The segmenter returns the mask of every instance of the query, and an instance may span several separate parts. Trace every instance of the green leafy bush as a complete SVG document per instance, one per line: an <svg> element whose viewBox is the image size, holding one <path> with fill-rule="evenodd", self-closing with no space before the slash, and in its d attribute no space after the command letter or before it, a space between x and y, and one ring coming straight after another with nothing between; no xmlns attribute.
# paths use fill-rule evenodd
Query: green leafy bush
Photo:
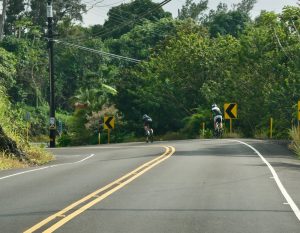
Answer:
<svg viewBox="0 0 300 233"><path fill-rule="evenodd" d="M69 135L65 133L64 133L59 137L57 139L58 146L63 147L70 146L72 143L72 137Z"/></svg>

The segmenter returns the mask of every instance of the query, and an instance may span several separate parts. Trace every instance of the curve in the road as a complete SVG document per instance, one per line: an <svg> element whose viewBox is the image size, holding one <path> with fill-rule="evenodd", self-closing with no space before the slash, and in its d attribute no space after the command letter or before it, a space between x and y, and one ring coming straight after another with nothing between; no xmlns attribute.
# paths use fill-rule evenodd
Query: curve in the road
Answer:
<svg viewBox="0 0 300 233"><path fill-rule="evenodd" d="M52 221L59 220L47 228L44 232L48 233L53 232L77 216L98 203L115 192L139 177L140 176L162 162L167 159L175 153L175 148L171 146L165 147L166 151L163 154L156 158L142 165L118 179L105 186L86 196L74 203L68 206L62 210L52 215L23 232L26 233L31 233L43 227Z"/></svg>
<svg viewBox="0 0 300 233"><path fill-rule="evenodd" d="M293 200L286 190L279 178L276 172L272 166L262 155L259 151L252 146L244 142L237 140L232 140L238 142L248 147L254 151L262 160L268 167L271 172L276 183L282 194L293 211L299 221L300 221L300 211L298 207Z"/></svg>

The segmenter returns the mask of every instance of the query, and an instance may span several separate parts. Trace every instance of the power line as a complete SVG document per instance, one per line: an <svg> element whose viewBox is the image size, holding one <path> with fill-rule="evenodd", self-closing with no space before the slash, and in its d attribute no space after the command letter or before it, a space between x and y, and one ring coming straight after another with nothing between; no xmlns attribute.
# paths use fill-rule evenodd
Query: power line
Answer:
<svg viewBox="0 0 300 233"><path fill-rule="evenodd" d="M117 14L112 14L110 17L114 22L119 23L123 23L125 22L125 18L124 20L114 17L116 16L113 16ZM149 33L155 35L159 36L163 36L164 35L158 33L164 33L165 33L165 31L157 29L153 30L157 32L157 33L153 32L154 31L149 31ZM144 26L144 23L142 22L137 22L137 24L136 22L137 26ZM167 32L166 36L168 34Z"/></svg>
<svg viewBox="0 0 300 233"><path fill-rule="evenodd" d="M106 30L107 32L97 34L97 36L104 36L111 33L116 31L122 28L131 24L132 23L138 22L139 20L143 19L146 15L150 14L155 10L165 5L171 1L173 0L164 0L164 1L160 3L156 6L149 10L139 16L134 20L131 20L122 24L118 26L114 29L109 30L109 29Z"/></svg>
<svg viewBox="0 0 300 233"><path fill-rule="evenodd" d="M126 22L127 18L125 18L121 15L111 12L109 18L113 21L117 23L118 23L122 24ZM166 33L166 31L160 30L156 28L154 31L149 31L149 35L144 37L145 38L149 38L151 35L160 37L164 37L170 35L170 32ZM135 23L140 26L144 26L144 23L140 21L139 21ZM128 13L128 11L126 11L119 9L119 10L120 13L125 12L123 13ZM100 14L97 14L93 12L94 15L100 16ZM81 40L76 40L79 41ZM74 41L76 41L75 39Z"/></svg>
<svg viewBox="0 0 300 233"><path fill-rule="evenodd" d="M150 14L155 10L163 6L172 1L173 0L165 0L160 3L159 3L154 7L153 7L136 18L123 23L122 24L115 27L111 29L107 29L102 32L95 33L91 35L91 37L100 36L104 36L113 32L114 32L131 24L136 23L140 20L144 18L146 16ZM88 39L83 37L79 37L75 39L71 39L74 41L74 40L78 42L79 41L85 40Z"/></svg>
<svg viewBox="0 0 300 233"><path fill-rule="evenodd" d="M103 8L113 6L124 2L125 1L120 1L109 4L97 5L103 2L102 0L101 2L100 2L96 4L86 4L91 7L93 7L90 9L95 8Z"/></svg>
<svg viewBox="0 0 300 233"><path fill-rule="evenodd" d="M123 56L106 52L103 51L90 48L79 45L74 44L59 40L52 40L58 43L62 44L79 49L90 52L106 56L122 60L125 60L130 62L137 63L141 62L141 60L136 59Z"/></svg>

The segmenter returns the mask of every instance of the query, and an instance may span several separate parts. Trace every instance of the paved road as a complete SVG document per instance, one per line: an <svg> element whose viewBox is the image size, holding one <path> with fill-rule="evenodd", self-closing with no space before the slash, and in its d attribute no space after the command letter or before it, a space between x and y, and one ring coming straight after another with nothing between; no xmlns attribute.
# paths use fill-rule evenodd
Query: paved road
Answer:
<svg viewBox="0 0 300 233"><path fill-rule="evenodd" d="M191 140L154 143L150 145L139 143L104 146L58 149L52 150L58 160L44 167L0 172L0 233L25 232L83 232L157 233L164 232L180 233L185 232L218 233L300 233L299 209L300 205L300 161L293 158L290 153L284 146L259 140L242 140L246 144L233 140Z"/></svg>

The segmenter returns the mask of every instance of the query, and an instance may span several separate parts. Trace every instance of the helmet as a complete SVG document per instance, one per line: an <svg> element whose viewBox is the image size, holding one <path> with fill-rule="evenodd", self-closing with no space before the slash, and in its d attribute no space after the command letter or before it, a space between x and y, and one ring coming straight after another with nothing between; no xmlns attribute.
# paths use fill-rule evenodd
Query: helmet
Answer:
<svg viewBox="0 0 300 233"><path fill-rule="evenodd" d="M146 119L149 118L147 114L144 114L142 118L143 118L144 121Z"/></svg>
<svg viewBox="0 0 300 233"><path fill-rule="evenodd" d="M212 108L213 108L218 106L216 104L212 104Z"/></svg>

